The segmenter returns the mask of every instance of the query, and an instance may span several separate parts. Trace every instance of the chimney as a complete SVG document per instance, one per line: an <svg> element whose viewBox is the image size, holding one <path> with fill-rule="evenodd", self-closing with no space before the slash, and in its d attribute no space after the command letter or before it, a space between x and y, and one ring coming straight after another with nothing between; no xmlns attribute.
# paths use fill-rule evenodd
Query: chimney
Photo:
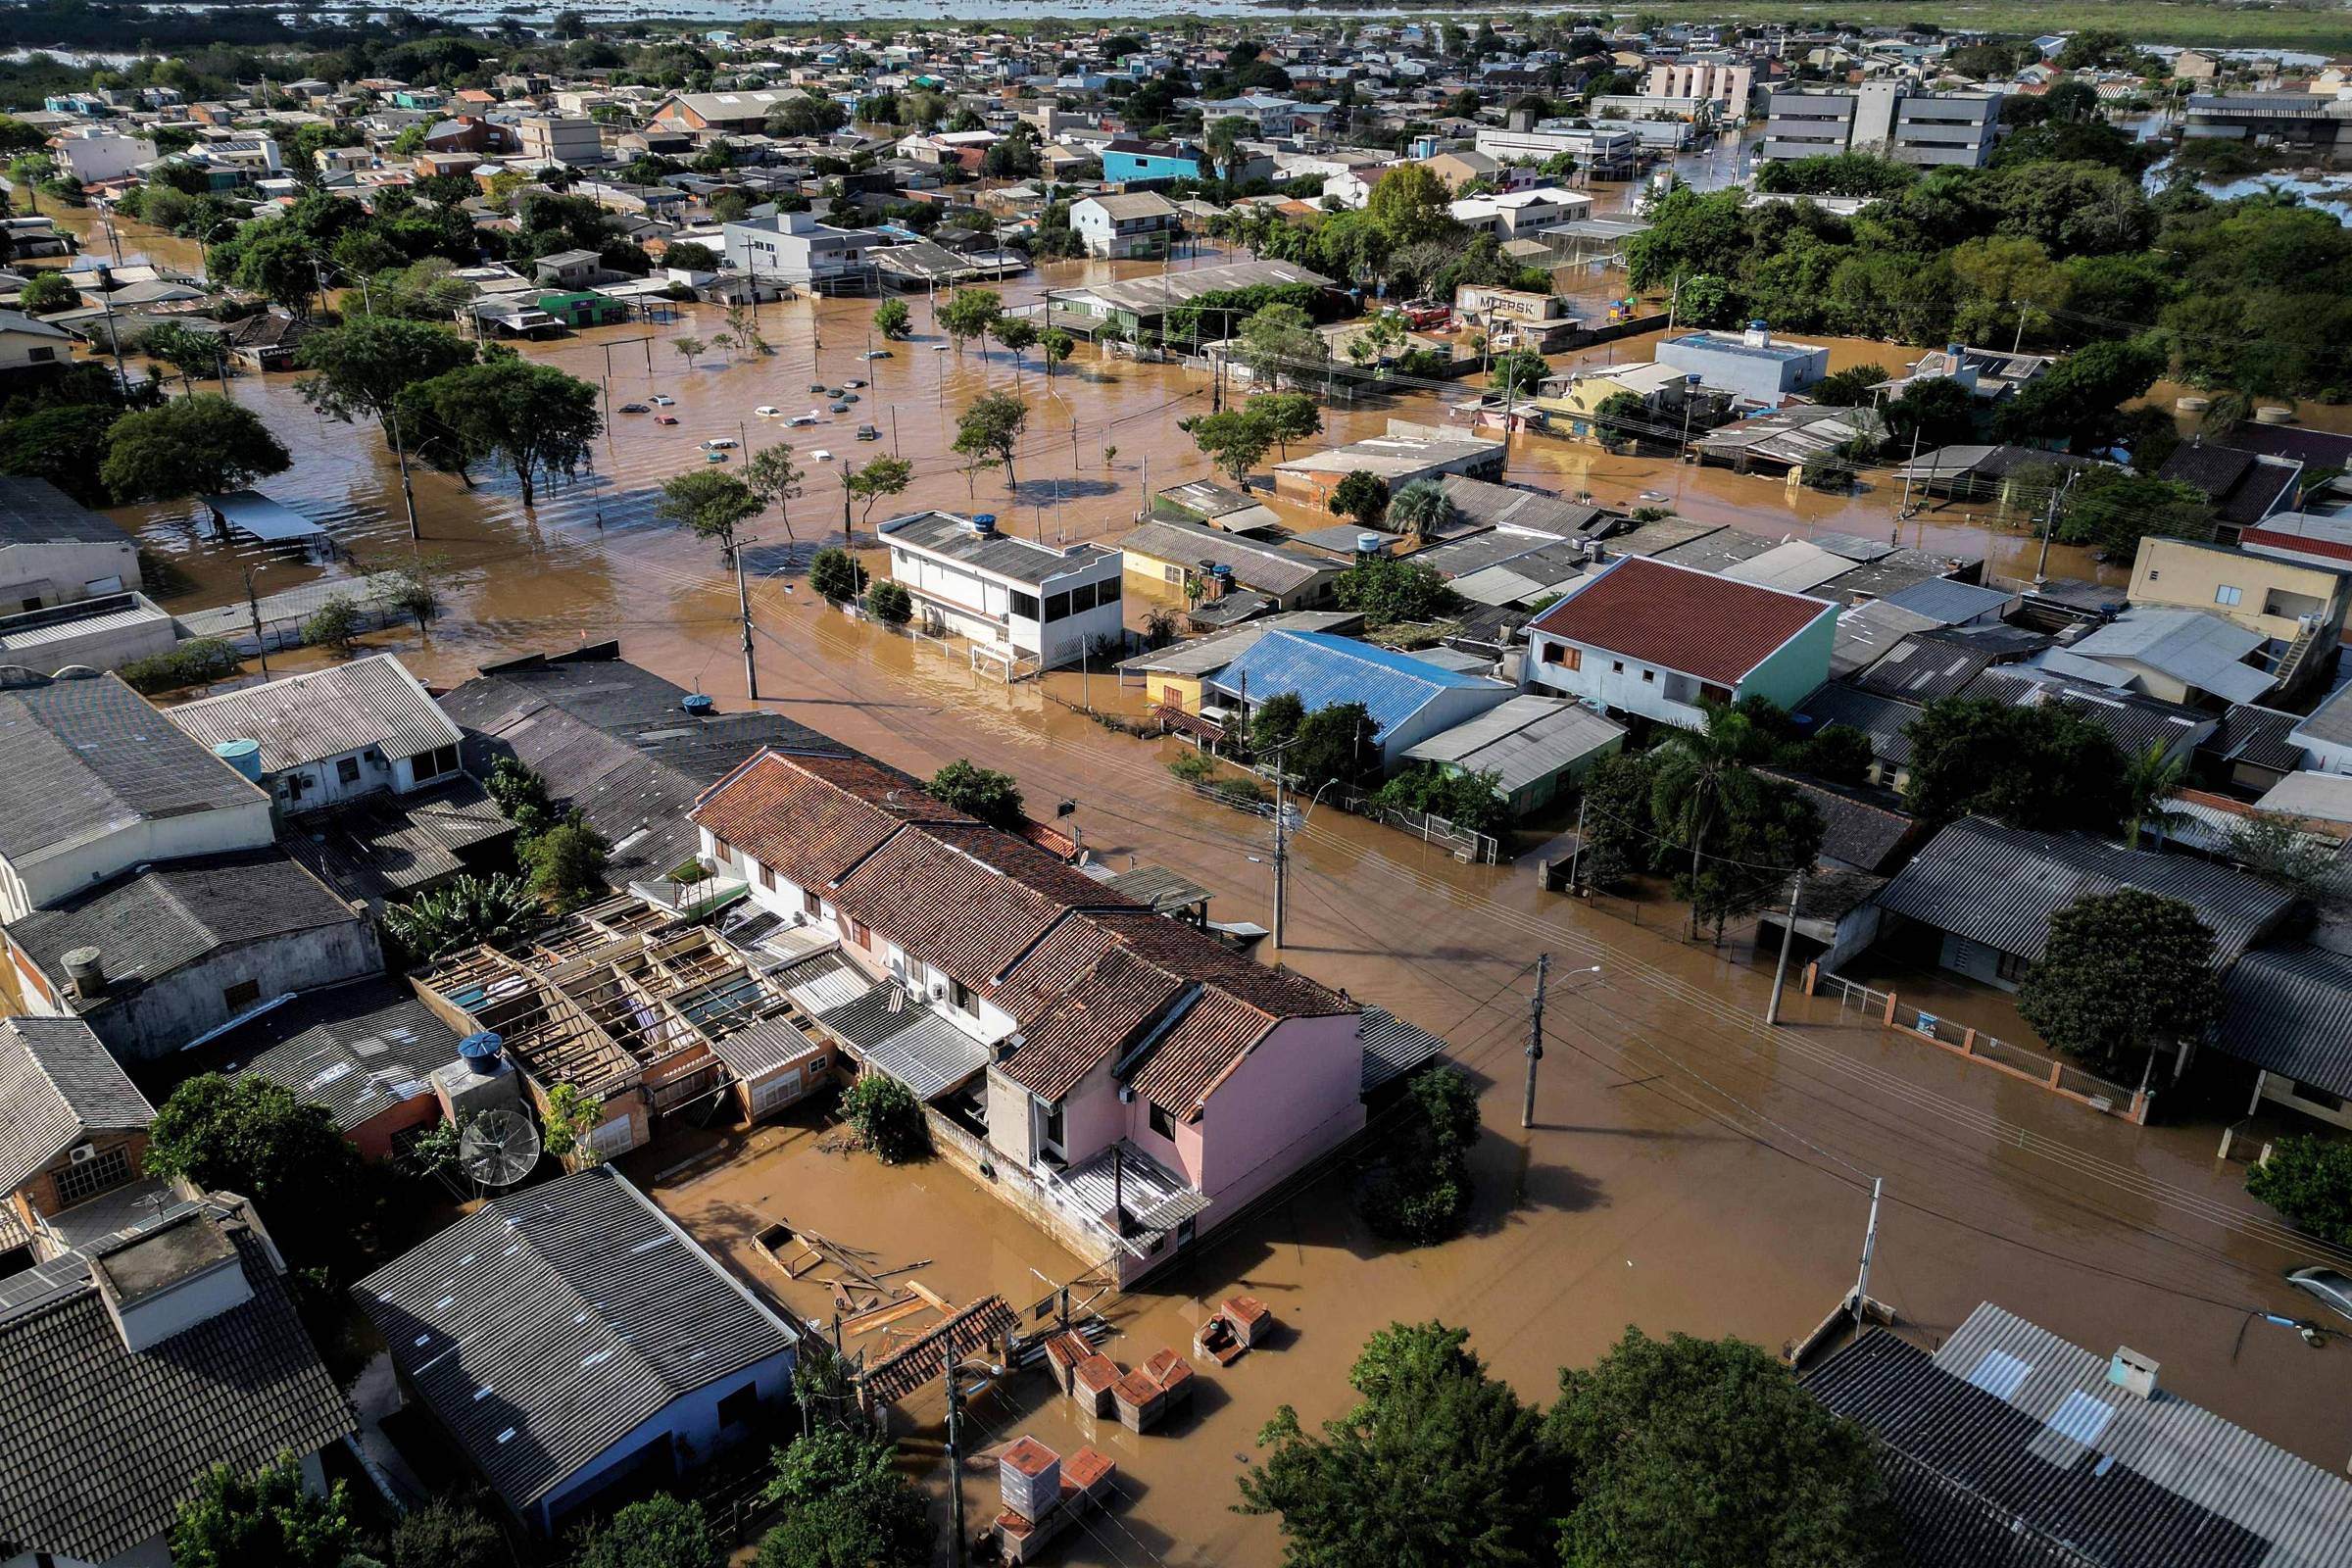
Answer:
<svg viewBox="0 0 2352 1568"><path fill-rule="evenodd" d="M2119 1348L2112 1358L2107 1373L2109 1382L2143 1400L2152 1400L2157 1395L2159 1362L2128 1348Z"/></svg>
<svg viewBox="0 0 2352 1568"><path fill-rule="evenodd" d="M103 950L96 947L83 947L65 952L62 959L73 994L80 1000L93 1000L104 995L108 985L104 970Z"/></svg>

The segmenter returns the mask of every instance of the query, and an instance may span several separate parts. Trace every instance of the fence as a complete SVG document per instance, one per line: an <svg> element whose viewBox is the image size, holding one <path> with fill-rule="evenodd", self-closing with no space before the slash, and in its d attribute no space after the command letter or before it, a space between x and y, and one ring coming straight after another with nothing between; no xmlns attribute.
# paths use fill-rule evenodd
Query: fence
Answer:
<svg viewBox="0 0 2352 1568"><path fill-rule="evenodd" d="M1337 782L1327 785L1315 796L1353 814L1416 835L1426 843L1437 845L1466 863L1499 864L1499 841L1494 836L1456 824L1449 819L1402 807L1385 807L1376 803L1370 793ZM1276 778L1276 764L1260 761L1250 764L1251 771L1264 778Z"/></svg>
<svg viewBox="0 0 2352 1568"><path fill-rule="evenodd" d="M1877 1017L1885 1027L1928 1042L1968 1060L2040 1087L2090 1108L2145 1126L2155 1097L2146 1091L2132 1091L2058 1058L1996 1038L1921 1009L1903 1010L1897 993L1878 991L1821 970L1815 962L1807 965L1802 978L1805 995L1834 997L1841 1010L1850 1006Z"/></svg>

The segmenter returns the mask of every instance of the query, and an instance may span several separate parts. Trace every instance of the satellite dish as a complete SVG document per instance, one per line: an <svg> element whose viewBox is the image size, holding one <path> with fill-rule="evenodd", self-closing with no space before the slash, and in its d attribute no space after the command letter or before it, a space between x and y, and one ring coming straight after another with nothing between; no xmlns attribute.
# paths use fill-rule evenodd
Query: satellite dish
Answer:
<svg viewBox="0 0 2352 1568"><path fill-rule="evenodd" d="M528 1175L538 1162L541 1151L540 1134L531 1119L515 1110L501 1108L484 1111L467 1122L461 1137L458 1163L475 1182L484 1187L507 1187Z"/></svg>

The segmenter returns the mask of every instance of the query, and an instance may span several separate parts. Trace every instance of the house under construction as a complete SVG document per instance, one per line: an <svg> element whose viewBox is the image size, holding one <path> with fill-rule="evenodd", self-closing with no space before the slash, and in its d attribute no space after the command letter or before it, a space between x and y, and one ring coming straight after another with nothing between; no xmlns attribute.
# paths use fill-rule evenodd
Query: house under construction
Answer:
<svg viewBox="0 0 2352 1568"><path fill-rule="evenodd" d="M506 948L478 947L413 982L429 1006L464 1033L495 1033L541 1099L557 1084L569 1084L605 1107L604 1119L588 1140L595 1152L608 1158L649 1143L664 1117L709 1109L718 1096L737 1091L749 1115L764 1114L821 1085L836 1054L785 988L724 938L625 897L604 901Z"/></svg>

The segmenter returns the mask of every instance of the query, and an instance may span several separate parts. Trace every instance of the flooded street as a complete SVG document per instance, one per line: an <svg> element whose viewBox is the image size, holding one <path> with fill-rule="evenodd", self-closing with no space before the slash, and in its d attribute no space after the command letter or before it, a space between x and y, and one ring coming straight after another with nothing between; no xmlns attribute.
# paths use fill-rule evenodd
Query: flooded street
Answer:
<svg viewBox="0 0 2352 1568"><path fill-rule="evenodd" d="M1272 1347L1202 1374L1196 1414L1149 1437L1076 1419L1034 1373L973 1405L987 1444L1029 1430L1063 1452L1091 1442L1119 1461L1122 1500L1054 1549L1053 1561L1128 1565L1261 1564L1280 1556L1273 1523L1227 1512L1257 1428L1285 1400L1312 1424L1350 1402L1344 1372L1367 1333L1393 1319L1446 1318L1530 1399L1550 1398L1560 1364L1590 1361L1626 1327L1739 1335L1775 1348L1807 1333L1853 1283L1872 1177L1887 1184L1871 1292L1936 1335L1990 1298L2097 1352L2127 1344L2161 1361L2163 1385L2333 1470L2352 1453L2352 1350L2312 1351L2290 1333L2257 1324L2233 1350L2248 1308L2302 1313L2278 1275L2326 1253L2283 1233L2239 1190L2243 1167L2214 1160L2214 1129L2136 1129L1800 997L1786 1030L1760 1024L1770 964L1583 908L1538 888L1532 866L1465 866L1401 835L1318 808L1294 842L1291 965L1443 1035L1484 1090L1473 1232L1439 1249L1395 1251L1355 1220L1342 1169L1236 1220L1112 1309L1122 1366L1188 1342L1203 1311L1239 1290L1263 1298L1286 1329ZM1267 918L1266 823L1201 799L1165 772L1174 745L1109 734L1066 705L1141 710L1107 675L1067 673L1007 689L948 653L833 612L796 587L806 546L841 530L839 465L864 420L915 465L914 488L889 508L990 509L1023 536L1116 539L1152 488L1206 472L1175 419L1207 407L1205 377L1079 352L1049 383L1034 363L1016 372L1032 416L1014 498L997 473L968 482L947 446L960 405L1017 379L1008 354L936 352L926 303L915 299L916 339L862 365L872 301L795 302L760 312L773 357L688 366L667 340L717 328L717 311L582 334L531 353L609 384L612 403L673 395L679 425L615 414L593 477L553 488L525 514L509 479L416 475L423 549L449 558L449 609L429 632L370 636L439 685L510 654L617 637L630 659L732 707L744 694L732 587L710 547L651 517L661 480L701 465L704 438L784 439L753 407L808 408L810 381L872 380L853 414L790 435L810 474L804 499L760 524L754 603L765 705L920 775L958 756L1014 773L1037 809L1064 798L1097 853L1167 866L1212 890L1217 919ZM814 1127L790 1119L753 1134L723 1165L674 1168L696 1152L660 1149L643 1175L672 1211L763 1289L783 1293L748 1238L778 1218L907 1263L957 1303L994 1290L1023 1308L1086 1268L944 1162L893 1170L820 1149ZM1522 435L1511 476L1627 506L1653 490L1686 514L1770 533L1887 531L1898 501L1885 486L1848 497ZM375 430L318 420L280 374L232 382L295 452L295 467L261 488L322 522L359 558L409 550L391 458ZM179 506L114 513L187 576L173 609L232 601L254 560L191 531ZM2033 540L1929 512L1901 525L1903 543L1987 556L1994 572L2031 574ZM1530 966L1545 951L1555 961L1535 1128L1518 1129ZM1438 422L1436 399L1325 412L1327 440L1376 433L1392 416ZM906 1404L911 1452L935 1462L943 1405L935 1390ZM1006 287L1012 303L1112 267L1065 264ZM994 1505L995 1477L977 1466L965 1484L974 1521ZM1833 344L1837 364L1891 360L1889 346ZM317 573L270 564L256 585L270 592ZM2091 575L2087 563L2059 550L2052 574Z"/></svg>

